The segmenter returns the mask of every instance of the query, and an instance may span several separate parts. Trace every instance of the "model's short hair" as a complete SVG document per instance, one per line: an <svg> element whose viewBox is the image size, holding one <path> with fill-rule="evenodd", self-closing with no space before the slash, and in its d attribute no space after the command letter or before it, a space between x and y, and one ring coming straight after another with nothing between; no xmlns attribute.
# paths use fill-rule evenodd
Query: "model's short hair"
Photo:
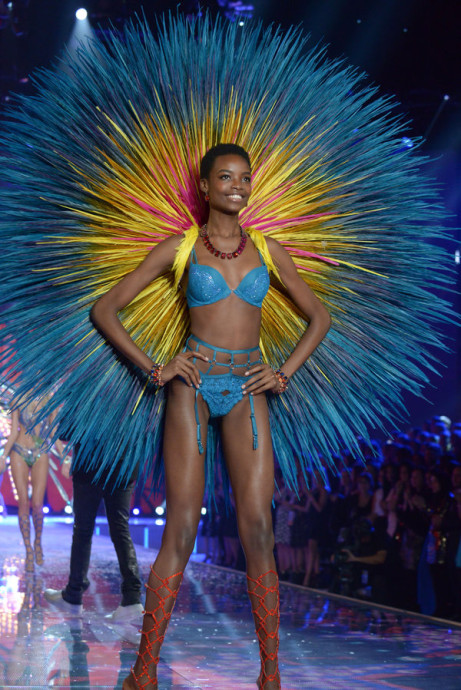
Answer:
<svg viewBox="0 0 461 690"><path fill-rule="evenodd" d="M200 179L208 179L212 168L216 158L226 155L238 155L246 161L251 171L251 163L247 151L237 144L231 143L220 143L207 151L201 161L200 170Z"/></svg>

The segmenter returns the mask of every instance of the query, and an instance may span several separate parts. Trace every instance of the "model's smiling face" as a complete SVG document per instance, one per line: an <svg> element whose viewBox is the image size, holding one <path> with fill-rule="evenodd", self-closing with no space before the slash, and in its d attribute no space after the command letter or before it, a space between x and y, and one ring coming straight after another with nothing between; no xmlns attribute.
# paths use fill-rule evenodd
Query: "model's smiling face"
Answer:
<svg viewBox="0 0 461 690"><path fill-rule="evenodd" d="M251 193L251 171L246 160L238 155L224 155L216 158L215 160L208 179L201 180L201 188L205 193L209 195L209 201L210 207L223 212L232 213L238 212L246 206Z"/></svg>

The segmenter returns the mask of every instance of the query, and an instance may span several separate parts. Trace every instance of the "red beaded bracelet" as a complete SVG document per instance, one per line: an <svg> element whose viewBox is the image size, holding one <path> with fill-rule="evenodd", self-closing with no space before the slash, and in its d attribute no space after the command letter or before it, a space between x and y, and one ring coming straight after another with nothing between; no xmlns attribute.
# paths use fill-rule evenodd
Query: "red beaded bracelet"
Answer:
<svg viewBox="0 0 461 690"><path fill-rule="evenodd" d="M158 388L163 386L164 384L161 377L162 372L164 365L158 363L154 363L151 369L149 376L149 380Z"/></svg>
<svg viewBox="0 0 461 690"><path fill-rule="evenodd" d="M283 394L286 390L288 386L289 381L287 375L280 369L276 369L278 370L274 370L274 372L278 380L278 384L279 386L278 390L274 391L277 394Z"/></svg>

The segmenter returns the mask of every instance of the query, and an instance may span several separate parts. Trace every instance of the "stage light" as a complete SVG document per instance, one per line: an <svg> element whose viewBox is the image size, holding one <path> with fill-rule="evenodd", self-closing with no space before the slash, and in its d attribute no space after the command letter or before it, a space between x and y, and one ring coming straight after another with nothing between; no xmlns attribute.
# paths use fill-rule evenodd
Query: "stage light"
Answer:
<svg viewBox="0 0 461 690"><path fill-rule="evenodd" d="M459 265L461 264L461 252L458 248L457 250L455 250L455 262L458 266Z"/></svg>
<svg viewBox="0 0 461 690"><path fill-rule="evenodd" d="M202 507L201 509L201 513L202 515L206 515L207 514L207 510L206 507Z"/></svg>
<svg viewBox="0 0 461 690"><path fill-rule="evenodd" d="M132 510L133 515L138 516L140 513L140 509L136 507Z"/></svg>
<svg viewBox="0 0 461 690"><path fill-rule="evenodd" d="M48 514L50 512L50 508L47 506L43 506L43 512L44 514Z"/></svg>
<svg viewBox="0 0 461 690"><path fill-rule="evenodd" d="M3 505L0 505L0 514L4 512L4 508Z"/></svg>
<svg viewBox="0 0 461 690"><path fill-rule="evenodd" d="M67 514L72 514L72 509L71 505L66 505L64 509L64 512Z"/></svg>
<svg viewBox="0 0 461 690"><path fill-rule="evenodd" d="M443 98L444 101L446 101L450 100L450 96L451 95L445 94Z"/></svg>
<svg viewBox="0 0 461 690"><path fill-rule="evenodd" d="M164 515L165 511L163 507L164 506L157 506L155 509L155 513L160 516Z"/></svg>
<svg viewBox="0 0 461 690"><path fill-rule="evenodd" d="M163 519L159 518L155 520L155 525L159 526L163 526L165 522Z"/></svg>
<svg viewBox="0 0 461 690"><path fill-rule="evenodd" d="M403 137L401 141L402 141L403 146L406 148L412 148L413 146L413 142L410 138L406 137Z"/></svg>
<svg viewBox="0 0 461 690"><path fill-rule="evenodd" d="M77 10L75 14L76 18L80 21L85 21L83 20L87 19L88 14L86 9L85 8L81 8Z"/></svg>

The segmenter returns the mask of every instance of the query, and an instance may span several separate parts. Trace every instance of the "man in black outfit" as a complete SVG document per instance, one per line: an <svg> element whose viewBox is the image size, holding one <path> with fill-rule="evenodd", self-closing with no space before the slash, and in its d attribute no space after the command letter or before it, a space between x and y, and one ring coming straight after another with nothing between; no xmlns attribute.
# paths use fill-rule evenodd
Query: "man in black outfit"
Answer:
<svg viewBox="0 0 461 690"><path fill-rule="evenodd" d="M89 588L88 572L90 560L92 539L97 513L101 500L104 501L111 539L117 555L122 581L121 589L122 597L120 606L105 618L115 622L141 621L143 610L141 603L141 585L136 554L128 525L131 501L136 479L136 471L123 486L114 487L114 478L118 475L116 467L107 480L107 473L94 482L97 469L89 470L85 469L72 470L74 520L70 564L70 572L67 585L63 590L45 589L44 598L55 607L74 615L81 615L83 593ZM74 448L74 462L78 452L78 448Z"/></svg>

